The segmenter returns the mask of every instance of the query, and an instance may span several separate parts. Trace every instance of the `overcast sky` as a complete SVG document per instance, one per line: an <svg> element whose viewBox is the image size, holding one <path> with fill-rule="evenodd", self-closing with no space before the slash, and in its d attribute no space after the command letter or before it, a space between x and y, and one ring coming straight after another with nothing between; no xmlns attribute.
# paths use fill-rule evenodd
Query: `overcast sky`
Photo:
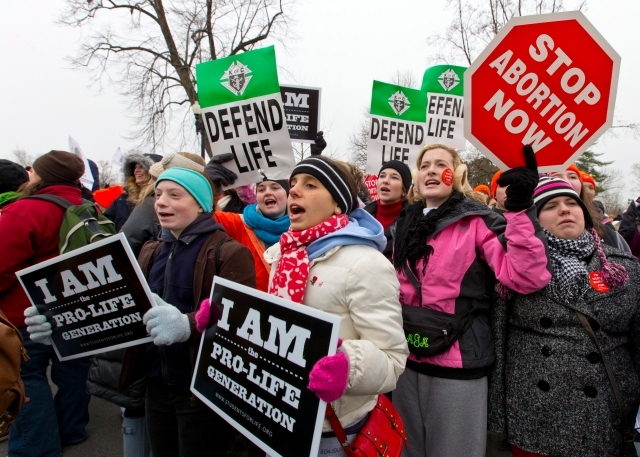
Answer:
<svg viewBox="0 0 640 457"><path fill-rule="evenodd" d="M356 130L370 101L372 80L389 81L397 71L410 71L419 83L433 51L426 42L430 35L444 30L450 22L451 11L447 10L445 0L397 0L393 2L373 0L307 0L296 5L293 31L297 37L288 44L288 50L276 44L277 63L287 71L281 74L281 83L322 87L322 128L328 131L327 140L334 150L347 152L349 134ZM38 155L52 149L68 149L68 134L75 138L89 157L95 160L110 160L118 146L124 150L135 147L135 142L124 138L135 127L126 112L126 101L110 87L89 86L89 77L85 72L71 70L64 57L74 53L83 36L91 32L57 25L55 21L62 11L64 0L43 0L36 2L0 2L0 16L3 26L0 30L0 60L2 64L0 91L0 158L11 158L12 151L18 147ZM640 56L637 51L640 40L640 3L636 0L589 0L585 15L623 58L617 97L616 116L623 121L640 123ZM630 165L639 161L640 141L629 135L620 135L618 139L608 136L600 140L594 149L605 154L605 159L614 161L613 167L625 175L631 188ZM158 153L167 153L175 150L173 145Z"/></svg>

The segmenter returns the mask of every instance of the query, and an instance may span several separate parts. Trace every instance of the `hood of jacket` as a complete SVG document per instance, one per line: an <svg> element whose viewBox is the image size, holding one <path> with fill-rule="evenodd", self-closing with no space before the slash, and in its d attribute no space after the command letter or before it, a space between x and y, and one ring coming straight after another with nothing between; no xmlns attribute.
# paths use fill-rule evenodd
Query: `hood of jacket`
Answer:
<svg viewBox="0 0 640 457"><path fill-rule="evenodd" d="M183 230L178 239L176 239L170 230L163 228L158 237L160 241L173 242L178 240L188 244L195 239L198 235L211 233L217 230L220 230L226 233L226 231L222 225L218 224L212 216L212 213L202 213L194 221Z"/></svg>
<svg viewBox="0 0 640 457"><path fill-rule="evenodd" d="M382 252L386 246L387 240L384 234L382 225L371 215L367 211L357 208L349 214L349 222L346 227L329 234L309 244L307 251L310 262L337 246L354 245L368 245Z"/></svg>
<svg viewBox="0 0 640 457"><path fill-rule="evenodd" d="M140 164L145 170L149 171L150 167L155 163L154 160L146 155L136 153L132 153L125 156L123 166L123 171L125 180L130 177L133 177L133 174L136 164Z"/></svg>

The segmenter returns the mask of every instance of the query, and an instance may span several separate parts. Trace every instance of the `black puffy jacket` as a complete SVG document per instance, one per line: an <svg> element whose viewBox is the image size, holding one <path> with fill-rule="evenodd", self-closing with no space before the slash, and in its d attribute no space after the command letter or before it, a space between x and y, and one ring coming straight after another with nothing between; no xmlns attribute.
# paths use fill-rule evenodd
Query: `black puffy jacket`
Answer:
<svg viewBox="0 0 640 457"><path fill-rule="evenodd" d="M122 407L134 409L143 408L145 403L146 381L146 377L142 377L131 384L122 392L118 392L118 382L121 372L124 349L120 349L95 355L92 360L86 384L86 391L90 394L116 404Z"/></svg>

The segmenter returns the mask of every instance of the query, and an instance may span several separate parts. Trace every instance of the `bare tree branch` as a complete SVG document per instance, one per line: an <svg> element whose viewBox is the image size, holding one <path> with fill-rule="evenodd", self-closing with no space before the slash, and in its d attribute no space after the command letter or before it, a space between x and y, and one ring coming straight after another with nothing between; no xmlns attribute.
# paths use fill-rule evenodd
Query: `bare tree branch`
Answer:
<svg viewBox="0 0 640 457"><path fill-rule="evenodd" d="M563 11L565 7L562 1L534 0L448 0L447 7L454 11L451 22L444 33L437 33L429 37L428 43L440 50L428 59L432 64L441 63L470 65L478 55L512 17L535 14L539 14ZM573 0L567 9L583 9L586 5L586 0Z"/></svg>
<svg viewBox="0 0 640 457"><path fill-rule="evenodd" d="M65 9L58 22L67 26L89 28L93 33L83 39L76 54L68 59L73 67L88 71L94 84L113 84L116 89L128 102L127 111L139 127L129 136L138 141L140 147L155 149L180 139L180 147L194 143L196 139L190 107L197 99L195 67L198 63L240 53L274 41L284 42L290 37L289 24L290 19L286 12L290 0L67 0Z"/></svg>

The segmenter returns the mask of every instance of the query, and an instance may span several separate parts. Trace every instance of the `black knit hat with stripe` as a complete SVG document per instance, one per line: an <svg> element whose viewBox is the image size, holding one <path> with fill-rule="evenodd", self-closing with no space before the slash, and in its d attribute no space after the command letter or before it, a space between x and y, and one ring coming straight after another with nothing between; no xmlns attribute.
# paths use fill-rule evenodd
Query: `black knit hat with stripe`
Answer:
<svg viewBox="0 0 640 457"><path fill-rule="evenodd" d="M333 166L327 161L318 156L306 159L298 163L294 168L289 179L290 181L297 174L306 173L318 179L325 187L329 192L344 214L347 214L357 208L357 201L356 197L352 192L348 184L348 180L343 171Z"/></svg>

